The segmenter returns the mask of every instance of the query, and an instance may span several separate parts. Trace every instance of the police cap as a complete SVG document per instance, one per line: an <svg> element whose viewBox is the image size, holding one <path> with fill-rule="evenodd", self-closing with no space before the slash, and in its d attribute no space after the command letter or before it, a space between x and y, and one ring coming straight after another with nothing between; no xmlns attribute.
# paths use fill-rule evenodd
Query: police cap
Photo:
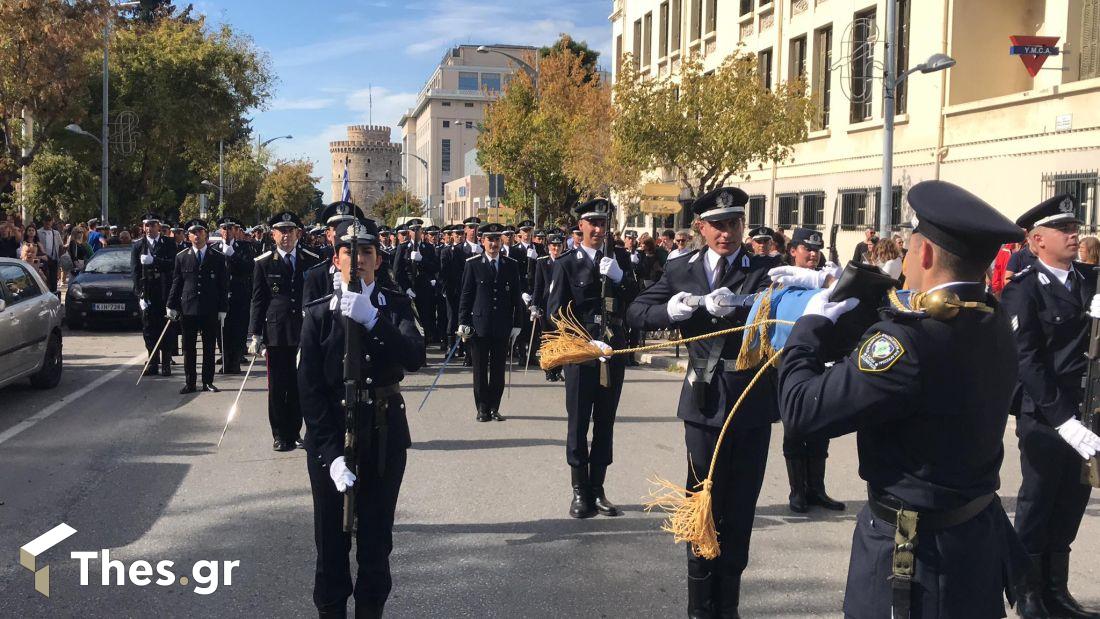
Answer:
<svg viewBox="0 0 1100 619"><path fill-rule="evenodd" d="M770 240L773 238L774 232L772 229L766 226L759 226L749 230L749 237L754 240L761 241Z"/></svg>
<svg viewBox="0 0 1100 619"><path fill-rule="evenodd" d="M717 221L729 219L740 216L744 216L745 207L750 197L742 190L736 187L720 187L708 192L694 201L692 205L692 210L696 216L705 221Z"/></svg>
<svg viewBox="0 0 1100 619"><path fill-rule="evenodd" d="M283 211L285 212L278 213L269 218L268 225L272 228L302 228L302 223L298 215L290 211Z"/></svg>
<svg viewBox="0 0 1100 619"><path fill-rule="evenodd" d="M1082 220L1078 217L1079 205L1077 198L1070 194L1064 193L1055 196L1044 201L1027 211L1015 222L1018 226L1027 230L1040 226L1048 226L1056 224L1069 222L1083 224Z"/></svg>
<svg viewBox="0 0 1100 619"><path fill-rule="evenodd" d="M188 232L194 232L199 229L206 230L206 223L203 219L195 218L188 221L184 226Z"/></svg>
<svg viewBox="0 0 1100 619"><path fill-rule="evenodd" d="M338 201L329 204L322 210L319 219L320 222L324 222L327 226L335 227L340 221L347 221L354 217L361 219L365 219L365 215L361 209L353 203L346 201Z"/></svg>
<svg viewBox="0 0 1100 619"><path fill-rule="evenodd" d="M804 245L808 249L816 251L820 251L824 245L823 239L821 233L815 230L799 227L792 230L791 246Z"/></svg>
<svg viewBox="0 0 1100 619"><path fill-rule="evenodd" d="M986 202L962 188L944 181L931 180L918 183L909 190L907 199L914 212L914 233L920 234L939 247L968 261L981 262L990 262L1003 244L1022 241L1024 234L1020 228Z"/></svg>
<svg viewBox="0 0 1100 619"><path fill-rule="evenodd" d="M487 223L481 224L478 229L479 234L490 237L498 237L506 231L504 226L498 223L489 222L491 223Z"/></svg>
<svg viewBox="0 0 1100 619"><path fill-rule="evenodd" d="M607 219L613 206L606 198L596 198L580 204L574 210L578 219Z"/></svg>
<svg viewBox="0 0 1100 619"><path fill-rule="evenodd" d="M142 220L143 224L157 223L161 223L161 218L157 213L150 212L143 215Z"/></svg>
<svg viewBox="0 0 1100 619"><path fill-rule="evenodd" d="M337 222L335 232L335 246L337 249L341 247L350 247L353 233L357 238L359 243L365 243L376 246L378 245L379 230L375 222L370 219L352 219Z"/></svg>

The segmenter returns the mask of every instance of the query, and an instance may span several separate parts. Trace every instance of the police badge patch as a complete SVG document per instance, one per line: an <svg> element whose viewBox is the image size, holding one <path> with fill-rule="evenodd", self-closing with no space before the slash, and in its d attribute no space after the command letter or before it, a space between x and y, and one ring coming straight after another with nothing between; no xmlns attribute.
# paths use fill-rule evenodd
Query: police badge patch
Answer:
<svg viewBox="0 0 1100 619"><path fill-rule="evenodd" d="M889 369L905 352L899 341L894 337L884 333L878 333L865 341L859 350L858 359L858 368L864 372L883 372Z"/></svg>

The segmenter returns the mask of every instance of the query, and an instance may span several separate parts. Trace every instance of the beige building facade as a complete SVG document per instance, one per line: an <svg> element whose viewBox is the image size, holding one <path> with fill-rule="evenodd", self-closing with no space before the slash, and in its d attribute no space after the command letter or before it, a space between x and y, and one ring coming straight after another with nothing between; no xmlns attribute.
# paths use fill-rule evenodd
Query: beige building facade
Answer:
<svg viewBox="0 0 1100 619"><path fill-rule="evenodd" d="M401 147L409 156L401 158L409 190L429 205L426 214L438 223L454 223L445 213L447 183L473 175L481 170L467 170L468 154L475 149L479 130L487 105L498 97L520 65L503 54L510 54L534 67L537 50L533 47L498 45L485 46L488 53L479 52L477 45L461 45L448 51L419 94L415 105L404 114L398 123L402 133Z"/></svg>
<svg viewBox="0 0 1100 619"><path fill-rule="evenodd" d="M901 73L939 52L953 56L958 65L941 73L913 74L898 91L894 152L892 224L909 219L903 196L914 183L937 178L966 187L1014 218L1044 198L1068 190L1082 200L1082 217L1093 232L1100 223L1097 208L1100 162L1100 0L678 0L614 0L611 15L616 76L627 53L633 54L643 71L653 77L675 75L682 59L696 53L710 70L739 48L758 56L762 80L769 85L803 76L816 109L806 142L797 146L790 162L768 165L737 184L751 195L749 223L783 227L806 226L825 229L840 221L840 257L846 260L864 227L875 225L883 161L883 71L886 2L895 1L898 12L898 68ZM1049 57L1033 78L1018 57L1009 54L1011 35L1058 37L1059 55ZM682 225L685 219L660 221L647 217L626 222L638 229Z"/></svg>
<svg viewBox="0 0 1100 619"><path fill-rule="evenodd" d="M385 193L400 188L401 160L401 145L391 142L391 128L384 126L355 125L347 128L348 140L330 142L329 146L332 164L332 194L334 201L342 197L343 177L346 167L348 174L351 202L359 206L369 216L374 205Z"/></svg>

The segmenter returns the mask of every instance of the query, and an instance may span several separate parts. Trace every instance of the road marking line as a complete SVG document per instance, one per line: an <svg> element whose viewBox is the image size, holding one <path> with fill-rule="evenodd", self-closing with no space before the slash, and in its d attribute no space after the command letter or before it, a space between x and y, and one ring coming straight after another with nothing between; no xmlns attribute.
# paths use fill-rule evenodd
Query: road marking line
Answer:
<svg viewBox="0 0 1100 619"><path fill-rule="evenodd" d="M29 418L22 421L0 434L0 445L45 419L51 416L69 404L102 385L137 363L143 363L147 358L147 354L142 353L124 362L124 365L100 377L76 391L68 395Z"/></svg>

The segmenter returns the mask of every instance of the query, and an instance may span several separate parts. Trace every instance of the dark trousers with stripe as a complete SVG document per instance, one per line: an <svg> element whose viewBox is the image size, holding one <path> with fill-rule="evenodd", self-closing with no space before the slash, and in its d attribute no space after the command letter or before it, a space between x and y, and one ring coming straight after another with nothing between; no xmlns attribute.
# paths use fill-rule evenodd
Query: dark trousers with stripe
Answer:
<svg viewBox="0 0 1100 619"><path fill-rule="evenodd" d="M1066 444L1054 428L1021 413L1016 420L1021 462L1022 482L1018 495L1015 520L1015 528L1021 541L1029 554L1068 553L1078 531L1092 488L1081 481L1083 461L1077 452Z"/></svg>
<svg viewBox="0 0 1100 619"><path fill-rule="evenodd" d="M201 333L202 341L202 384L213 384L215 369L216 345L219 328L218 314L204 316L193 316L183 315L180 319L180 325L183 336L183 347L186 384L195 386L197 378L197 360L196 355L197 339Z"/></svg>
<svg viewBox="0 0 1100 619"><path fill-rule="evenodd" d="M568 425L567 450L566 457L569 465L575 467L590 465L605 467L613 462L613 429L625 373L625 359L621 356L615 356L608 361L609 387L603 387L600 383L601 362L565 365L564 371ZM589 445L588 434L590 424L592 428L592 439Z"/></svg>
<svg viewBox="0 0 1100 619"><path fill-rule="evenodd" d="M268 403L269 421L274 439L293 441L299 439L302 422L297 379L297 346L271 346L266 349L268 380Z"/></svg>

